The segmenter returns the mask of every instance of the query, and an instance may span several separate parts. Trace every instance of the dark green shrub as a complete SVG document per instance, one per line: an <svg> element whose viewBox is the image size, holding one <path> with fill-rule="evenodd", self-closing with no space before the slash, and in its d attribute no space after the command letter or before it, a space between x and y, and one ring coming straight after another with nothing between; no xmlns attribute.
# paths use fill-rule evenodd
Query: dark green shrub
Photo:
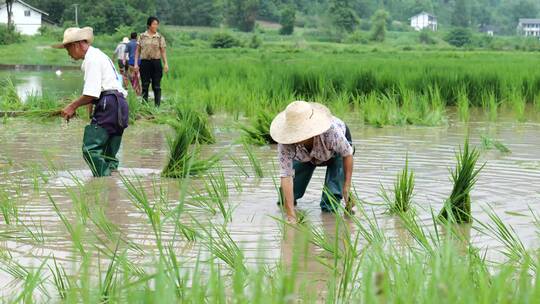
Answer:
<svg viewBox="0 0 540 304"><path fill-rule="evenodd" d="M470 30L466 28L455 28L449 32L445 39L448 43L454 46L458 47L462 47L471 44L472 40L472 34Z"/></svg>
<svg viewBox="0 0 540 304"><path fill-rule="evenodd" d="M241 45L240 41L230 34L226 33L216 33L211 39L210 44L212 48L223 48L223 49L227 48L240 47Z"/></svg>
<svg viewBox="0 0 540 304"><path fill-rule="evenodd" d="M0 25L0 45L7 45L20 42L22 41L22 36L17 32L15 30L9 29L4 25Z"/></svg>
<svg viewBox="0 0 540 304"><path fill-rule="evenodd" d="M281 14L280 22L281 26L279 33L282 35L290 35L294 32L294 28L296 16L296 12L294 6L290 5L289 5L284 8L284 9Z"/></svg>

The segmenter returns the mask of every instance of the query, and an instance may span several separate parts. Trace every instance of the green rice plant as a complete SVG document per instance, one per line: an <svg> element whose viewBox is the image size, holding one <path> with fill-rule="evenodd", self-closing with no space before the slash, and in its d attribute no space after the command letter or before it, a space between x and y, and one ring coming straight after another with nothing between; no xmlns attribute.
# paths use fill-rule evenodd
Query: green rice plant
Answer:
<svg viewBox="0 0 540 304"><path fill-rule="evenodd" d="M216 206L226 222L232 221L232 213L233 209L229 201L229 192L228 187L223 170L220 167L216 174L211 174L205 178L205 193L201 193L198 197L198 201L201 202L212 210L216 210ZM215 211L212 213L215 214Z"/></svg>
<svg viewBox="0 0 540 304"><path fill-rule="evenodd" d="M204 114L193 109L185 106L178 105L175 110L176 110L177 120L187 127L190 128L197 134L194 139L196 143L205 144L210 144L215 143L215 138L213 134L212 129L208 121L208 119Z"/></svg>
<svg viewBox="0 0 540 304"><path fill-rule="evenodd" d="M247 272L248 270L244 262L244 254L230 235L225 226L221 225L209 225L203 224L195 218L192 218L201 232L202 236L202 245L210 251L212 255L220 259L233 269L238 271Z"/></svg>
<svg viewBox="0 0 540 304"><path fill-rule="evenodd" d="M540 112L540 92L535 95L533 103L534 107L537 112Z"/></svg>
<svg viewBox="0 0 540 304"><path fill-rule="evenodd" d="M52 275L53 283L54 287L55 287L59 297L61 300L66 301L68 298L68 292L75 287L75 284L67 274L63 266L58 264L56 259L54 256L52 257L54 265L54 269L51 265L48 265L50 271Z"/></svg>
<svg viewBox="0 0 540 304"><path fill-rule="evenodd" d="M84 231L83 227L80 222L77 222L75 226L71 224L67 217L63 214L58 206L55 201L49 193L47 193L49 200L52 204L55 211L60 219L64 225L72 240L74 246L79 252L84 257L87 253L83 245L84 237Z"/></svg>
<svg viewBox="0 0 540 304"><path fill-rule="evenodd" d="M259 178L263 178L264 176L264 171L261 165L261 163L255 154L255 153L249 144L244 142L243 145L244 150L251 165L253 169L255 176Z"/></svg>
<svg viewBox="0 0 540 304"><path fill-rule="evenodd" d="M409 170L408 161L408 156L406 157L405 168L401 172L397 174L397 178L394 184L393 194L393 198L390 198L387 190L381 184L381 192L380 197L384 200L388 207L388 211L392 214L407 212L411 208L412 202L414 195L414 172Z"/></svg>
<svg viewBox="0 0 540 304"><path fill-rule="evenodd" d="M499 152L504 153L511 153L511 150L505 145L500 141L490 137L486 135L481 135L482 149L486 150L490 150L494 148L498 150Z"/></svg>
<svg viewBox="0 0 540 304"><path fill-rule="evenodd" d="M247 124L240 125L239 127L242 132L242 140L247 143L257 145L277 144L270 135L270 126L274 116L269 112L264 111L260 111L252 120L249 125Z"/></svg>
<svg viewBox="0 0 540 304"><path fill-rule="evenodd" d="M466 89L459 89L457 95L457 106L459 119L464 122L466 122L469 120L470 114L469 110L470 104L468 95Z"/></svg>
<svg viewBox="0 0 540 304"><path fill-rule="evenodd" d="M500 105L496 98L495 93L493 92L489 92L485 91L482 95L482 106L485 111L487 111L489 120L491 121L495 121L497 119L499 106Z"/></svg>
<svg viewBox="0 0 540 304"><path fill-rule="evenodd" d="M18 200L10 196L8 191L4 187L0 187L0 212L1 212L5 222L8 225L18 221L19 217L19 212L17 204Z"/></svg>
<svg viewBox="0 0 540 304"><path fill-rule="evenodd" d="M526 120L525 110L526 108L526 100L523 95L521 90L518 88L515 88L511 89L507 98L512 110L516 117L518 121L522 122Z"/></svg>
<svg viewBox="0 0 540 304"><path fill-rule="evenodd" d="M191 148L191 143L196 142L197 135L194 129L182 125L176 128L174 138L168 140L169 146L169 158L167 164L162 172L162 176L172 178L183 178L190 175L196 175L208 170L214 166L219 160L219 156L215 155L207 159L203 160L199 160L200 151L198 146Z"/></svg>
<svg viewBox="0 0 540 304"><path fill-rule="evenodd" d="M444 206L439 215L439 218L452 222L461 223L468 223L472 222L471 205L470 194L477 180L478 175L485 165L485 164L476 169L476 164L480 156L479 151L475 148L470 149L468 137L467 138L462 149L460 148L459 153L456 153L457 166L451 173L452 180L454 184L449 198L445 201Z"/></svg>
<svg viewBox="0 0 540 304"><path fill-rule="evenodd" d="M18 95L17 90L11 78L6 78L0 81L0 111L4 111L21 110L23 106L23 103Z"/></svg>
<svg viewBox="0 0 540 304"><path fill-rule="evenodd" d="M500 242L503 247L500 251L501 252L514 263L518 263L528 261L532 270L536 273L538 266L538 259L535 259L527 249L513 228L509 225L505 224L501 218L496 214L491 206L489 210L485 210L489 217L492 223L486 223L480 222L479 225L480 229L485 231Z"/></svg>

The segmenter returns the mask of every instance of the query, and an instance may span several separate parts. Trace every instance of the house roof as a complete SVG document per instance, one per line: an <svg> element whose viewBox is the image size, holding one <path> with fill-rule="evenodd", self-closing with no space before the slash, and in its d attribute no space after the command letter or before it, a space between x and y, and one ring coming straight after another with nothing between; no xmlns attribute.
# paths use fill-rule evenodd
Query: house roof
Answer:
<svg viewBox="0 0 540 304"><path fill-rule="evenodd" d="M519 21L520 25L522 23L540 23L540 19L524 18L520 18Z"/></svg>
<svg viewBox="0 0 540 304"><path fill-rule="evenodd" d="M415 15L408 19L411 19L418 16L426 14L427 15L431 17L436 18L436 16L430 13L423 11Z"/></svg>
<svg viewBox="0 0 540 304"><path fill-rule="evenodd" d="M43 11L32 6L20 0L15 0L15 2L17 2L31 9L47 16L50 15L47 12ZM4 1L0 0L1 3L0 7L3 7L5 4L5 0Z"/></svg>

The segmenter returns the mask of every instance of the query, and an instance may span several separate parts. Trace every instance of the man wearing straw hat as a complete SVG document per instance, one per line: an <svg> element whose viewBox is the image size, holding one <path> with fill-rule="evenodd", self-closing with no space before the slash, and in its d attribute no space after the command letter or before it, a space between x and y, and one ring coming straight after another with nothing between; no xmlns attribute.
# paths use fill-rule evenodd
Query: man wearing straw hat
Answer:
<svg viewBox="0 0 540 304"><path fill-rule="evenodd" d="M297 200L303 196L314 171L317 166L327 166L324 189L320 204L321 210L325 212L335 212L338 207L334 204L342 199L346 202L346 210L352 213L349 197L353 167L353 148L349 130L343 121L333 116L328 108L321 104L302 101L295 101L287 106L285 110L277 115L272 122L270 129L271 136L278 144L278 154L280 170L282 198L284 202L288 222L293 222L297 221L294 206Z"/></svg>
<svg viewBox="0 0 540 304"><path fill-rule="evenodd" d="M84 60L81 68L84 74L84 83L82 95L67 106L61 112L66 121L73 117L79 107L89 105L93 110L91 117L91 123L85 129L82 148L83 156L95 177L110 176L111 172L118 168L118 161L116 155L120 147L124 130L128 125L128 105L125 99L127 93L122 86L122 78L117 72L111 59L100 50L91 46L94 37L92 28L87 27L83 28L69 28L65 30L63 42L52 47L66 49L70 57L76 60Z"/></svg>

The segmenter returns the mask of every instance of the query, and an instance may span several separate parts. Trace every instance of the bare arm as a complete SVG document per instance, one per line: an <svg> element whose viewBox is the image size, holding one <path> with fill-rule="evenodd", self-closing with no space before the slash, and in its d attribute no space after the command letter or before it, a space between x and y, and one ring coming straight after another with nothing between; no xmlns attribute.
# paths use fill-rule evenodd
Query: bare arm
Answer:
<svg viewBox="0 0 540 304"><path fill-rule="evenodd" d="M164 65L164 72L167 73L169 69L167 55L165 47L160 49L161 55L161 57L163 61Z"/></svg>
<svg viewBox="0 0 540 304"><path fill-rule="evenodd" d="M343 165L345 178L343 192L343 198L345 201L347 210L350 211L353 206L349 198L349 194L352 182L353 162L353 156L351 153L351 155L343 157Z"/></svg>
<svg viewBox="0 0 540 304"><path fill-rule="evenodd" d="M287 220L290 222L296 222L296 214L294 209L294 205L293 182L293 177L288 176L290 177L282 177L281 180L281 185L283 196L285 201L284 202L285 211L287 215Z"/></svg>
<svg viewBox="0 0 540 304"><path fill-rule="evenodd" d="M137 45L135 53L134 62L134 69L137 70L138 70L139 66L138 64L139 62L140 49L140 45Z"/></svg>

